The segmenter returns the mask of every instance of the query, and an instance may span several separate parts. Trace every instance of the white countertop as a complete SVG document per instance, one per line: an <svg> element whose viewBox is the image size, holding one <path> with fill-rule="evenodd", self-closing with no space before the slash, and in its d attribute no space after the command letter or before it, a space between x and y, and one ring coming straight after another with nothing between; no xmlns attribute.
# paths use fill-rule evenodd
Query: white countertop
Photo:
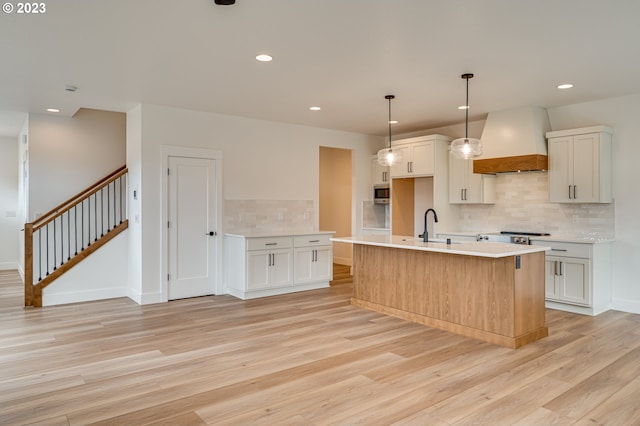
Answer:
<svg viewBox="0 0 640 426"><path fill-rule="evenodd" d="M550 250L550 247L531 245L525 245L489 242L455 242L448 246L445 242L437 242L442 240L425 243L419 238L411 237L378 235L368 236L336 237L330 239L333 241L339 242L405 249L437 252L461 255L486 257L497 258L545 251Z"/></svg>
<svg viewBox="0 0 640 426"><path fill-rule="evenodd" d="M335 234L335 231L307 230L297 230L277 231L258 230L254 231L251 231L239 233L225 233L224 236L239 237L247 238L278 237L290 237L304 235L308 235Z"/></svg>
<svg viewBox="0 0 640 426"><path fill-rule="evenodd" d="M565 242L586 244L607 243L615 241L615 238L597 235L575 234L555 234L548 236L530 236L529 238L534 241L538 241L545 242L543 241L556 242ZM499 233L499 231L488 231L484 232L468 231L455 231L451 232L439 232L436 234L447 235L472 237L481 234L486 234Z"/></svg>

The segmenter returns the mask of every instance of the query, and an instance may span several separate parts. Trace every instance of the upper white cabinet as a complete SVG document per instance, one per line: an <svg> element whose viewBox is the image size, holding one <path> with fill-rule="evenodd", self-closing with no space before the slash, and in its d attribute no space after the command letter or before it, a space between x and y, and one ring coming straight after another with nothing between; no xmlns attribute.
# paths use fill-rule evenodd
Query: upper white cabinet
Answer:
<svg viewBox="0 0 640 426"><path fill-rule="evenodd" d="M402 161L396 165L390 167L391 178L431 176L434 175L436 141L441 140L450 141L450 138L440 135L431 135L400 140L392 142L392 148L401 151L402 155Z"/></svg>
<svg viewBox="0 0 640 426"><path fill-rule="evenodd" d="M457 159L450 156L449 161L449 202L453 204L491 204L495 203L495 175L486 175L473 173L473 160Z"/></svg>
<svg viewBox="0 0 640 426"><path fill-rule="evenodd" d="M612 203L612 129L605 126L595 126L586 128L547 132L549 160L549 201L561 203Z"/></svg>
<svg viewBox="0 0 640 426"><path fill-rule="evenodd" d="M372 184L375 185L390 184L390 172L389 167L380 165L377 160L377 156L372 157Z"/></svg>

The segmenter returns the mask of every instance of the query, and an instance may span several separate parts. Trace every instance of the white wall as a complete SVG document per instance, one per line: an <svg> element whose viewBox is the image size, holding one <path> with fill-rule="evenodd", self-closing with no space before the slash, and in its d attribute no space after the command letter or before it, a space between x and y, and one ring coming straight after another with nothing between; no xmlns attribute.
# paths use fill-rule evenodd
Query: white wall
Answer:
<svg viewBox="0 0 640 426"><path fill-rule="evenodd" d="M128 296L128 232L125 231L114 238L96 252L89 256L57 279L51 284L43 289L42 298L43 306L47 306L114 298Z"/></svg>
<svg viewBox="0 0 640 426"><path fill-rule="evenodd" d="M616 241L613 246L613 308L636 313L640 313L640 233L638 222L640 211L640 193L638 189L638 159L640 159L640 94L548 109L552 130L559 130L603 124L612 127L614 131L613 142L613 161L615 209L615 235Z"/></svg>
<svg viewBox="0 0 640 426"><path fill-rule="evenodd" d="M63 117L52 115L31 114L29 118L29 152L30 174L29 217L31 221L35 219L37 213L43 214L126 163L126 115L122 113L85 109L81 109L72 117Z"/></svg>
<svg viewBox="0 0 640 426"><path fill-rule="evenodd" d="M81 109L73 117L33 114L29 116L28 123L28 156L28 220L33 221L39 213L45 213L125 164L126 156L126 115L122 113L85 109ZM126 231L66 273L43 290L43 304L58 304L123 296L127 295L128 269L128 236Z"/></svg>
<svg viewBox="0 0 640 426"><path fill-rule="evenodd" d="M21 235L20 230L22 228L19 215L19 169L18 165L19 159L19 142L18 138L12 138L2 137L0 140L0 270L7 269L17 269L19 262L19 240Z"/></svg>
<svg viewBox="0 0 640 426"><path fill-rule="evenodd" d="M138 168L132 163L141 157L140 194L140 241L131 238L131 262L141 262L140 277L131 275L130 288L140 288L140 296L137 300L144 304L160 301L162 277L161 233L166 231L161 222L161 187L162 169L161 146L166 145L216 149L223 151L223 197L232 200L260 199L269 200L314 200L317 219L319 176L319 146L353 149L354 194L353 199L354 216L352 220L353 232L361 227L361 207L363 199L370 199L371 156L384 143L382 138L323 129L150 105L144 105L131 111L127 119L128 133L141 140L139 157L138 147L127 149L129 169ZM131 181L134 186L137 178L132 176Z"/></svg>

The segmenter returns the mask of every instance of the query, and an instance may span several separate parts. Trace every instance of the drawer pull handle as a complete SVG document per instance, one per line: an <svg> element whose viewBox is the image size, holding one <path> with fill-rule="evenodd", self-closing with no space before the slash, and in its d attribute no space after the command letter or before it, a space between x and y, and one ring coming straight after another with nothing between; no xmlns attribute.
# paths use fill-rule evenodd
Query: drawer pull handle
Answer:
<svg viewBox="0 0 640 426"><path fill-rule="evenodd" d="M266 246L273 246L277 245L277 243L265 243Z"/></svg>
<svg viewBox="0 0 640 426"><path fill-rule="evenodd" d="M560 249L552 248L551 251L567 252L569 250L567 249Z"/></svg>
<svg viewBox="0 0 640 426"><path fill-rule="evenodd" d="M309 240L309 243L315 243L320 242L320 240Z"/></svg>

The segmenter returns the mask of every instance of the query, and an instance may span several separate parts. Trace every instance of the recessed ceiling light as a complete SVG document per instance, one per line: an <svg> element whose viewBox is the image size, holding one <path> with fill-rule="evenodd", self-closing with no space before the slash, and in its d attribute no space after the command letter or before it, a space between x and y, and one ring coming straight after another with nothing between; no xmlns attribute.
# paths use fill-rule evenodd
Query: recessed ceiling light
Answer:
<svg viewBox="0 0 640 426"><path fill-rule="evenodd" d="M321 107L317 106L312 106L308 108L312 111L320 111L321 109Z"/></svg>
<svg viewBox="0 0 640 426"><path fill-rule="evenodd" d="M573 84L569 83L565 83L567 84L561 84L556 87L559 89L568 89L573 87Z"/></svg>
<svg viewBox="0 0 640 426"><path fill-rule="evenodd" d="M460 110L464 110L469 109L469 106L467 105L463 105L456 107Z"/></svg>
<svg viewBox="0 0 640 426"><path fill-rule="evenodd" d="M263 62L268 62L273 60L272 56L265 54L260 54L256 56L256 60Z"/></svg>
<svg viewBox="0 0 640 426"><path fill-rule="evenodd" d="M55 108L47 108L46 110L47 112L58 113L60 112L60 110Z"/></svg>

